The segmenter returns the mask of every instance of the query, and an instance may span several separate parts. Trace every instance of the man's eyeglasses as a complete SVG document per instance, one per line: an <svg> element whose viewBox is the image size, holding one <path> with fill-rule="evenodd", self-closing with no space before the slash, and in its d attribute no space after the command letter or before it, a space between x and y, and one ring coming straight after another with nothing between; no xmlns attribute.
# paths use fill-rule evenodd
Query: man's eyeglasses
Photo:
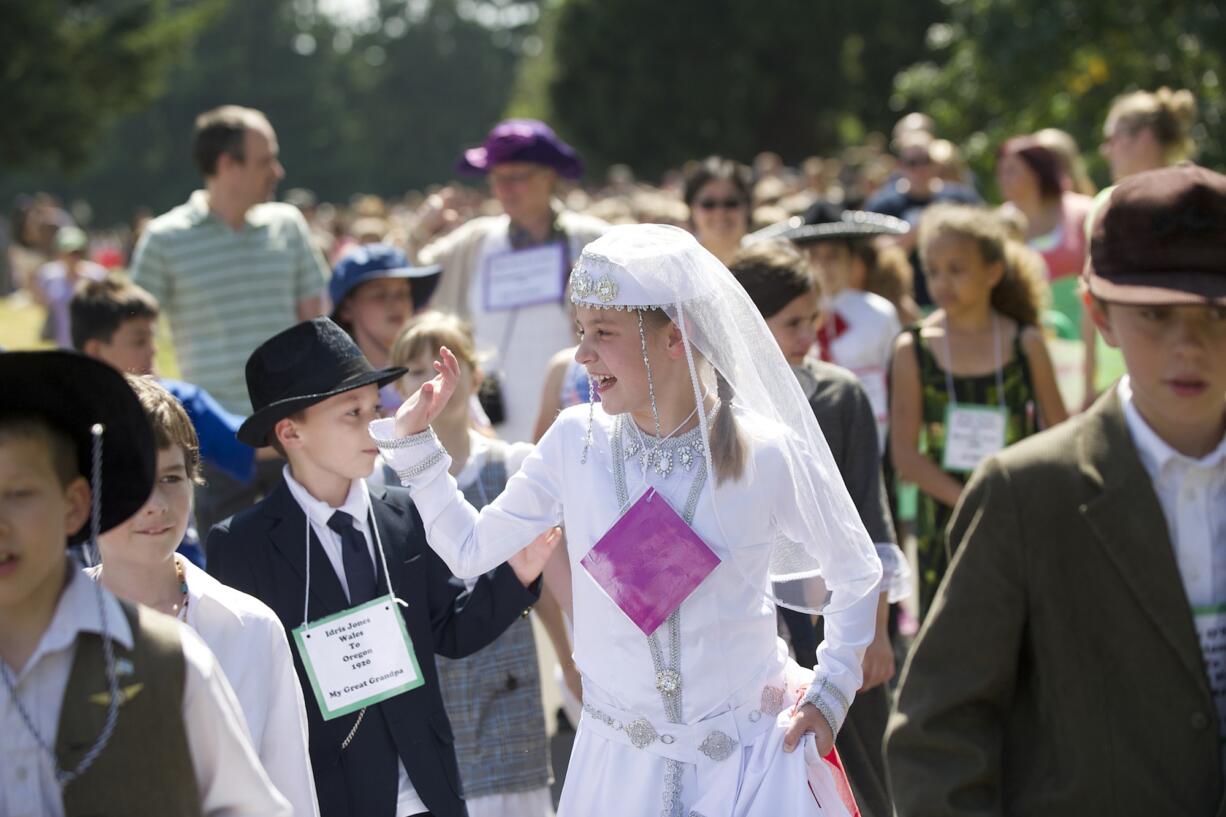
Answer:
<svg viewBox="0 0 1226 817"><path fill-rule="evenodd" d="M928 166L931 162L931 157L926 154L913 154L900 157L899 162L902 166L910 168L918 168Z"/></svg>

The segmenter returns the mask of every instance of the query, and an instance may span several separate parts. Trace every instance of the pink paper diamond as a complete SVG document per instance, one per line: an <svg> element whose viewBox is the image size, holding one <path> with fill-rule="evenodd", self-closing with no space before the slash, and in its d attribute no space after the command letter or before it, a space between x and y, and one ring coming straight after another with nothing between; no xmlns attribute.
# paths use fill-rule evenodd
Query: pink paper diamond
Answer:
<svg viewBox="0 0 1226 817"><path fill-rule="evenodd" d="M647 635L652 634L719 564L720 560L711 549L653 488L649 488L601 538L580 562L586 570L634 624Z"/></svg>

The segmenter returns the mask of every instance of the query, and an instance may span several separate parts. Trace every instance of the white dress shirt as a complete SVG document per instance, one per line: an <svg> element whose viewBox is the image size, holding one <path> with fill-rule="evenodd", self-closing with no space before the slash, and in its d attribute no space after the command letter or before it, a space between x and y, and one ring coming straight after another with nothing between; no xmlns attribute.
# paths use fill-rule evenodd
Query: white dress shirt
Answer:
<svg viewBox="0 0 1226 817"><path fill-rule="evenodd" d="M214 653L241 706L253 744L271 781L290 802L295 817L317 817L319 812L308 748L308 729L303 697L285 632L275 613L259 600L225 585L184 559L188 598L185 622L197 632Z"/></svg>
<svg viewBox="0 0 1226 817"><path fill-rule="evenodd" d="M239 704L217 661L202 640L189 627L179 627L185 661L185 680L182 703L183 724L202 803L201 812L208 817L268 817L291 814L289 804L277 791L268 778L251 743ZM78 632L101 633L96 592L102 594L109 631L115 641L130 650L134 636L115 596L72 568L54 614L35 651L15 678L17 695L44 742L54 744L64 694L72 667ZM59 817L65 813L53 762L28 729L6 687L0 686L0 817ZM131 785L140 785L139 759L133 767Z"/></svg>
<svg viewBox="0 0 1226 817"><path fill-rule="evenodd" d="M1197 626L1210 684L1217 703L1221 728L1226 738L1226 438L1209 454L1199 459L1193 459L1174 450L1147 424L1133 402L1130 380L1126 375L1119 383L1118 392L1129 430L1143 465L1150 476L1165 517L1181 578Z"/></svg>
<svg viewBox="0 0 1226 817"><path fill-rule="evenodd" d="M341 536L326 524L335 512L342 511L353 517L355 528L364 536L377 576L379 571L373 540L369 527L369 498L365 483L361 480L353 480L349 491L343 504L336 508L315 497L293 477L288 464L283 471L286 482L291 494L307 516L347 597L349 593L343 560ZM416 792L402 761L398 761L398 793L396 817L403 817L429 811Z"/></svg>

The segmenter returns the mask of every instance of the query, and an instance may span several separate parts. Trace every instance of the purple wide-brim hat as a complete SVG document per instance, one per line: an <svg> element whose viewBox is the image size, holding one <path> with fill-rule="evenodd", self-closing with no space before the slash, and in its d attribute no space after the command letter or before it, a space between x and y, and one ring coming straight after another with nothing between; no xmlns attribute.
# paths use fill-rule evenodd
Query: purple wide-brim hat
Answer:
<svg viewBox="0 0 1226 817"><path fill-rule="evenodd" d="M584 168L583 163L574 149L559 138L549 126L539 120L525 119L516 119L502 122L495 126L482 145L465 151L457 162L457 169L463 174L485 174L495 165L506 162L530 162L552 168L566 179L580 179Z"/></svg>

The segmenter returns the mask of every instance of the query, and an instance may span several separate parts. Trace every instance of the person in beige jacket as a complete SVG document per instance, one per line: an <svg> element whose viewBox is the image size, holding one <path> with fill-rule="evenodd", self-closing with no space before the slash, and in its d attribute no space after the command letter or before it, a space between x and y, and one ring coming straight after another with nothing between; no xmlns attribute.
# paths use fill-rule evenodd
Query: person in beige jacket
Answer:
<svg viewBox="0 0 1226 817"><path fill-rule="evenodd" d="M589 242L601 235L608 225L604 221L565 210L554 194L560 178L577 179L582 175L583 165L575 150L556 136L547 125L535 120L509 120L494 127L482 146L465 151L457 166L462 173L487 175L492 194L503 207L504 215L475 219L419 251L419 263L440 265L443 271L429 306L458 315L473 324L478 350L488 355L485 374L489 380L482 401L501 438L509 442L531 441L542 384L549 361L558 350L575 344L573 322L564 295L571 264Z"/></svg>

